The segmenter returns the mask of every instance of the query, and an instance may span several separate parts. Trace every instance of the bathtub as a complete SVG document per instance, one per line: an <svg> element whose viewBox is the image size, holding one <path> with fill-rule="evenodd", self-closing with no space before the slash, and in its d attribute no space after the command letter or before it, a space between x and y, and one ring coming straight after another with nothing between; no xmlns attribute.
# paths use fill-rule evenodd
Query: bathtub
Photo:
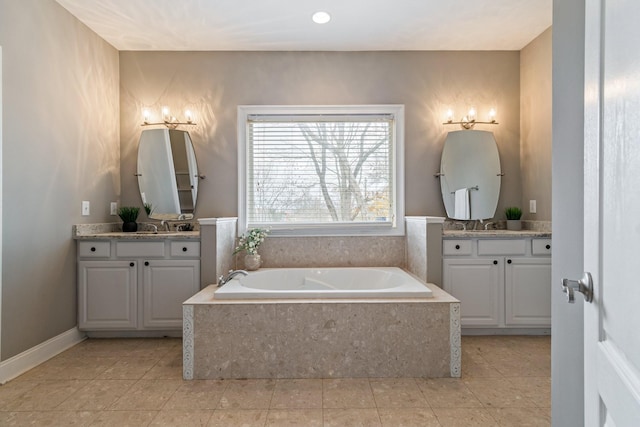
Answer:
<svg viewBox="0 0 640 427"><path fill-rule="evenodd" d="M300 268L264 269L250 273L246 276L238 276L215 291L215 299L292 299L385 298L417 298L433 297L431 289L413 276L399 268L391 267L381 268Z"/></svg>

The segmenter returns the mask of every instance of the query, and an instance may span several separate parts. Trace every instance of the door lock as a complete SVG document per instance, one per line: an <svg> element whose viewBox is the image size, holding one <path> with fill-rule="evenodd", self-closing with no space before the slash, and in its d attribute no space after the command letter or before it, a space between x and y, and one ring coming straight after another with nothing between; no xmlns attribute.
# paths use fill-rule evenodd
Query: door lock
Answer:
<svg viewBox="0 0 640 427"><path fill-rule="evenodd" d="M575 299L574 294L576 291L582 293L584 296L585 301L589 303L593 301L593 283L591 273L585 272L583 276L580 280L574 281L576 280L564 279L562 281L562 288L563 292L567 295L567 303L574 303Z"/></svg>

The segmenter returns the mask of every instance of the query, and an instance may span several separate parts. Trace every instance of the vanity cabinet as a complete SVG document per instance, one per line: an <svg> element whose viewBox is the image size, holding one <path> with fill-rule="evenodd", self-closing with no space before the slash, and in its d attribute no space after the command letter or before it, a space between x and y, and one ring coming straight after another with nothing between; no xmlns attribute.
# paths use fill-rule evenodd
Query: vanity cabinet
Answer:
<svg viewBox="0 0 640 427"><path fill-rule="evenodd" d="M484 328L550 328L551 322L551 240L547 238L516 238L512 239L490 238L482 238L448 239L443 239L443 288L461 301L461 322L463 327L471 329Z"/></svg>
<svg viewBox="0 0 640 427"><path fill-rule="evenodd" d="M137 331L180 330L182 326L182 303L200 290L200 243L196 241L163 240L143 241L132 241L113 239L100 241L83 240L78 242L78 317L79 329L87 331Z"/></svg>

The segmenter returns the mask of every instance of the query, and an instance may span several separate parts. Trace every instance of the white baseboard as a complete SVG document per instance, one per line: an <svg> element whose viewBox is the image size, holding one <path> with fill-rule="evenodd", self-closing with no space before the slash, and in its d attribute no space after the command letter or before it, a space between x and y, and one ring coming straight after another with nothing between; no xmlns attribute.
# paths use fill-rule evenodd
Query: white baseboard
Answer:
<svg viewBox="0 0 640 427"><path fill-rule="evenodd" d="M3 384L55 356L82 341L86 338L85 334L75 327L67 331L4 361L0 362L0 384Z"/></svg>

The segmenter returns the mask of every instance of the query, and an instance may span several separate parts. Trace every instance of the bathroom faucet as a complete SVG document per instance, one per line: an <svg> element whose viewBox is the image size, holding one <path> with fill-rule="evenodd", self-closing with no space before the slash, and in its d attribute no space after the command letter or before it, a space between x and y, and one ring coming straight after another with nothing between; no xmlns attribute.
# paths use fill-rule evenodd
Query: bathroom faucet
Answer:
<svg viewBox="0 0 640 427"><path fill-rule="evenodd" d="M495 223L491 222L487 222L484 226L484 230L487 231L485 230L489 230L489 226L491 226Z"/></svg>
<svg viewBox="0 0 640 427"><path fill-rule="evenodd" d="M229 270L228 274L226 276L224 275L219 276L218 281L218 287L222 286L238 275L243 275L245 276L249 274L247 271L243 270Z"/></svg>
<svg viewBox="0 0 640 427"><path fill-rule="evenodd" d="M152 227L152 232L154 233L158 233L158 229L156 224L148 224L149 227Z"/></svg>
<svg viewBox="0 0 640 427"><path fill-rule="evenodd" d="M170 230L170 226L169 222L165 220L161 220L161 221L160 225L165 227L165 231L169 232Z"/></svg>

